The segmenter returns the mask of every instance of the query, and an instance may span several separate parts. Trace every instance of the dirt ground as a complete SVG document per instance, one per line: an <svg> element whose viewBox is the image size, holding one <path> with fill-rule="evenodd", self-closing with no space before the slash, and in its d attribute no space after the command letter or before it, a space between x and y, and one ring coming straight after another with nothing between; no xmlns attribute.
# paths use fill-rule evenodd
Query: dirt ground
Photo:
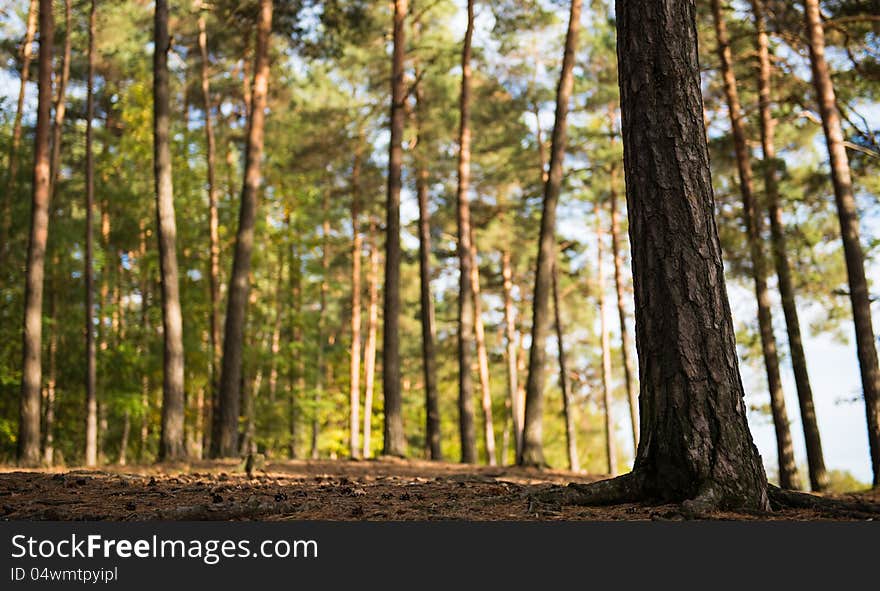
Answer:
<svg viewBox="0 0 880 591"><path fill-rule="evenodd" d="M0 520L268 520L380 520L385 521L470 520L534 521L561 520L615 521L620 520L685 520L678 505L623 504L607 507L565 507L532 502L529 494L569 482L590 482L599 478L559 471L542 471L510 467L493 468L409 460L385 459L364 461L276 461L254 469L249 479L242 465L231 462L199 462L175 466L134 466L107 468L103 470L59 470L23 471L0 467ZM871 519L866 513L831 514L811 509L783 509L769 514L719 513L708 517L717 519L774 520ZM880 504L880 490L836 497Z"/></svg>

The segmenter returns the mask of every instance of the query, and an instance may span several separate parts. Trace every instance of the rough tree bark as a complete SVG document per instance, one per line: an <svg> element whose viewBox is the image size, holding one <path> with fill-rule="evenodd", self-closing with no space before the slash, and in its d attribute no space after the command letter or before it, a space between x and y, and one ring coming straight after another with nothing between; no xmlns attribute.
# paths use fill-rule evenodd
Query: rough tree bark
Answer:
<svg viewBox="0 0 880 591"><path fill-rule="evenodd" d="M24 316L23 321L22 375L17 457L20 466L34 467L40 464L40 413L42 369L41 361L42 319L46 245L48 236L50 189L50 138L52 90L52 64L54 25L51 0L40 0L39 11L39 29L40 35L39 58L38 108L35 141L33 173L31 226L27 257Z"/></svg>
<svg viewBox="0 0 880 591"><path fill-rule="evenodd" d="M771 403L771 409L776 435L780 486L787 489L796 489L800 487L780 373L776 341L773 330L771 304L767 281L766 259L763 244L763 217L759 212L754 194L753 175L742 112L737 89L728 34L720 0L710 0L714 19L721 70L733 137L743 205L743 217L746 228L757 306L759 329Z"/></svg>
<svg viewBox="0 0 880 591"><path fill-rule="evenodd" d="M512 293L513 289L513 274L511 262L511 253L509 248L505 247L502 252L502 267L506 355L508 379L508 395L510 399L515 451L516 456L520 453L522 440L522 418L521 400L519 394L516 318ZM504 457L506 462L506 453Z"/></svg>
<svg viewBox="0 0 880 591"><path fill-rule="evenodd" d="M364 357L364 379L365 383L363 429L363 440L362 457L367 458L371 457L372 451L371 433L372 429L372 408L375 379L378 323L379 279L380 261L376 235L377 231L376 220L371 218L368 238L370 267L367 275L368 285L368 318Z"/></svg>
<svg viewBox="0 0 880 591"><path fill-rule="evenodd" d="M569 469L574 472L580 471L575 430L574 407L569 388L565 353L564 342L564 330L562 325L558 281L558 265L554 264L552 271L552 294L554 309L554 315L557 345L559 372L559 380L563 403Z"/></svg>
<svg viewBox="0 0 880 591"><path fill-rule="evenodd" d="M206 153L209 220L209 254L210 336L211 402L208 406L205 417L206 425L210 425L217 405L218 386L222 348L221 338L220 283L220 262L218 195L216 180L216 142L213 124L212 103L210 91L209 58L207 46L207 27L202 0L195 0L194 7L199 12L198 25L199 30L198 41L200 56L200 75L203 100L204 122L206 141ZM210 449L211 429L206 427L203 448Z"/></svg>
<svg viewBox="0 0 880 591"><path fill-rule="evenodd" d="M351 334L350 357L349 427L349 451L352 458L360 458L360 380L361 358L361 261L363 244L360 225L361 198L360 191L360 173L363 145L362 138L359 136L354 158L352 174L351 218L353 235L352 248L351 293Z"/></svg>
<svg viewBox="0 0 880 591"><path fill-rule="evenodd" d="M4 194L0 214L0 268L2 268L8 247L9 233L11 221L13 193L17 176L22 132L22 123L27 86L30 78L30 68L33 56L32 47L38 24L39 0L30 0L25 35L19 50L19 56L22 66L17 104L13 125L12 139L9 156L8 171L6 181L6 190Z"/></svg>
<svg viewBox="0 0 880 591"><path fill-rule="evenodd" d="M859 221L842 127L833 84L825 57L825 43L823 25L818 0L805 0L805 20L815 89L830 161L831 175L844 249L856 337L856 342L865 404L874 486L880 486L880 376L870 306L870 298L864 266L864 256L860 240Z"/></svg>
<svg viewBox="0 0 880 591"><path fill-rule="evenodd" d="M545 363L546 357L545 342L550 330L549 298L551 289L551 271L555 260L556 242L556 209L561 189L564 157L566 146L566 120L573 87L573 70L580 26L581 0L572 0L561 74L557 90L555 118L553 132L548 177L545 184L533 302L532 335L526 391L523 443L517 464L531 466L541 466L545 464L543 449L543 427L542 423Z"/></svg>
<svg viewBox="0 0 880 591"><path fill-rule="evenodd" d="M617 460L611 397L612 387L610 339L608 327L606 320L607 311L604 270L604 234L602 226L602 217L598 209L596 213L597 225L597 287L599 303L600 336L601 340L602 362L602 401L606 450L606 468L608 474L616 475Z"/></svg>
<svg viewBox="0 0 880 591"><path fill-rule="evenodd" d="M394 0L390 125L389 166L386 209L386 248L383 323L383 351L384 438L383 451L384 455L404 457L405 446L402 413L401 373L399 343L400 284L401 250L400 241L400 208L401 174L403 153L402 142L404 129L406 92L404 75L405 57L405 21L407 13L407 0Z"/></svg>
<svg viewBox="0 0 880 591"><path fill-rule="evenodd" d="M425 384L426 431L426 450L431 460L442 460L440 430L439 399L436 374L434 304L431 289L431 247L429 197L429 186L430 178L428 169L425 144L427 140L424 130L426 108L423 89L421 83L417 83L415 89L416 103L417 149L417 195L419 211L418 226L419 248L420 298L420 314L422 333L423 372ZM415 79L419 80L422 73L418 72Z"/></svg>
<svg viewBox="0 0 880 591"><path fill-rule="evenodd" d="M162 425L159 453L159 460L177 460L186 456L184 426L184 361L182 317L180 301L178 267L176 251L176 227L173 198L170 140L169 74L167 62L170 40L168 26L169 10L167 0L157 0L155 4L154 59L154 170L157 212L157 229L161 275L164 353L163 360L164 378L163 382Z"/></svg>
<svg viewBox="0 0 880 591"><path fill-rule="evenodd" d="M484 441L488 465L492 466L496 465L495 438L494 433L489 364L484 325L482 317L482 305L479 270L475 234L473 225L471 225L470 255L471 281L474 317L473 321L478 363L478 372L481 390L481 407L484 423Z"/></svg>
<svg viewBox="0 0 880 591"><path fill-rule="evenodd" d="M812 490L821 491L827 488L829 481L825 466L821 440L802 340L793 282L788 257L784 224L778 189L778 174L775 145L775 121L771 109L771 69L769 39L767 34L763 0L752 0L751 4L757 34L756 39L759 59L758 80L761 142L763 155L763 168L765 192L770 222L772 248L787 331L792 366L795 380L806 447L810 481Z"/></svg>
<svg viewBox="0 0 880 591"><path fill-rule="evenodd" d="M761 459L749 432L717 230L701 99L694 0L670 3L665 0L616 0L617 43L627 195L636 309L636 340L639 353L641 439L632 473L589 485L572 485L551 495L568 503L593 504L652 499L683 502L685 511L699 513L719 508L769 509L768 487Z"/></svg>
<svg viewBox="0 0 880 591"><path fill-rule="evenodd" d="M614 279L621 338L621 351L624 373L634 450L638 449L639 430L637 381L631 355L632 347L627 321L627 315L624 297L623 261L620 231L620 216L618 208L618 169L616 163L611 166L610 180L611 238L614 272Z"/></svg>
<svg viewBox="0 0 880 591"><path fill-rule="evenodd" d="M459 274L459 311L458 326L459 364L459 398L458 402L461 457L462 463L476 463L476 440L474 423L472 365L474 303L471 266L471 239L469 198L468 194L470 178L470 152L471 134L469 122L470 112L470 84L472 73L470 65L474 24L474 0L468 0L467 7L468 20L462 51L462 77L460 97L460 124L459 131L458 180L456 197L457 207Z"/></svg>
<svg viewBox="0 0 880 591"><path fill-rule="evenodd" d="M258 194L261 184L261 161L263 152L265 119L269 77L269 48L273 8L271 0L260 0L257 27L257 43L255 59L255 73L251 95L245 159L245 170L232 270L228 292L226 317L224 331L221 375L218 393L218 406L214 414L214 433L212 437L212 457L229 457L238 455L237 447L244 329L248 299L251 258L253 247Z"/></svg>
<svg viewBox="0 0 880 591"><path fill-rule="evenodd" d="M94 274L93 265L94 251L93 221L95 202L94 156L93 137L94 101L94 80L96 63L95 48L96 20L96 0L91 0L89 15L88 58L85 151L86 149L86 217L85 240L86 246L84 275L85 279L85 311L84 328L86 352L86 370L85 381L86 391L85 460L88 467L95 466L97 462L97 406L96 383L96 347L94 321L93 317L95 307Z"/></svg>

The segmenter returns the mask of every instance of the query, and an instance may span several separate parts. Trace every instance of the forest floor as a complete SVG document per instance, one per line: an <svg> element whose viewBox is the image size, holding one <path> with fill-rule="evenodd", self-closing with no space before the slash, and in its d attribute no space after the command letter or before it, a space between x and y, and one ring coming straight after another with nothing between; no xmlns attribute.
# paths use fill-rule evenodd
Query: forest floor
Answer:
<svg viewBox="0 0 880 591"><path fill-rule="evenodd" d="M192 462L188 464L110 467L99 470L55 470L24 471L0 466L0 519L9 520L330 520L371 520L394 521L461 520L543 521L564 520L616 521L621 520L685 520L679 505L624 504L602 507L553 506L531 500L530 494L571 482L592 482L599 477L559 471L544 471L511 467L485 467L411 460L381 459L362 461L336 460L270 462L255 469L249 479L241 463L217 461ZM826 513L815 509L785 509L766 514L720 512L707 517L726 520L809 520L870 518L863 514ZM866 503L880 503L880 490L833 497Z"/></svg>

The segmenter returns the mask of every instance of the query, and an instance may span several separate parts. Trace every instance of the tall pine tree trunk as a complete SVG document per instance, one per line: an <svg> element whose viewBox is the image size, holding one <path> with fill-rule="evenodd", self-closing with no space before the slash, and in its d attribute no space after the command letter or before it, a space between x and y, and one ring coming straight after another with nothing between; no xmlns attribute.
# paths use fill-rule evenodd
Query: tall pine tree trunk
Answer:
<svg viewBox="0 0 880 591"><path fill-rule="evenodd" d="M556 250L556 210L561 188L566 141L566 120L573 87L573 71L580 27L581 0L572 0L562 68L556 98L556 108L548 175L544 190L543 205L533 300L533 316L531 345L526 393L523 444L518 460L519 465L540 466L545 464L543 449L543 407L546 351L545 344L550 328L549 300L552 280L551 276Z"/></svg>
<svg viewBox="0 0 880 591"><path fill-rule="evenodd" d="M484 422L484 441L488 464L492 466L496 465L495 440L493 418L488 356L484 326L482 318L482 304L475 234L471 224L470 256L471 282L473 299L474 329L478 362L478 368L481 390L481 404Z"/></svg>
<svg viewBox="0 0 880 591"><path fill-rule="evenodd" d="M509 247L505 247L502 252L502 265L504 316L508 386L508 394L510 401L515 450L517 457L521 449L522 435L522 423L521 419L522 413L519 391L516 319L512 292L513 288L513 273L511 263L511 255ZM506 463L506 453L504 457Z"/></svg>
<svg viewBox="0 0 880 591"><path fill-rule="evenodd" d="M476 463L476 440L474 423L472 365L474 304L471 247L470 242L472 238L469 201L471 131L469 123L470 113L470 88L472 73L470 65L474 24L474 0L468 0L467 5L468 22L462 52L462 78L460 98L460 113L457 202L459 277L459 313L458 326L459 364L459 398L458 402L461 457L462 463Z"/></svg>
<svg viewBox="0 0 880 591"><path fill-rule="evenodd" d="M222 349L221 339L220 282L220 261L218 195L216 180L216 143L213 122L209 70L209 59L207 47L207 27L202 0L195 0L195 9L199 11L198 25L199 31L198 40L201 62L200 66L201 88L203 97L204 125L206 140L206 151L209 221L209 249L210 331L210 341L211 397L206 412L206 425L210 425L217 405L218 387ZM211 429L206 426L204 448L209 450Z"/></svg>
<svg viewBox="0 0 880 591"><path fill-rule="evenodd" d="M55 195L55 187L60 174L61 149L63 126L66 113L66 92L70 76L71 47L72 43L71 8L71 0L65 0L65 39L60 73L56 76L57 82L52 138L51 160L50 164L52 195Z"/></svg>
<svg viewBox="0 0 880 591"><path fill-rule="evenodd" d="M297 459L299 455L299 417L297 399L305 394L305 371L302 312L303 307L302 288L302 263L296 247L291 248L291 265L289 273L291 308L291 351L297 362L290 360L289 375L289 383L290 393L288 417L289 423L288 427L290 440L289 449L289 459ZM290 225L289 220L285 226L290 236Z"/></svg>
<svg viewBox="0 0 880 591"><path fill-rule="evenodd" d="M39 53L39 64L38 107L34 154L31 223L27 258L24 313L23 324L22 375L17 457L19 465L32 467L40 464L40 411L42 374L41 357L42 327L42 309L44 286L45 260L49 221L50 181L50 140L52 89L52 64L54 25L51 0L40 0L39 17L40 44Z"/></svg>
<svg viewBox="0 0 880 591"><path fill-rule="evenodd" d="M50 302L49 306L50 322L49 350L48 354L49 372L46 385L45 406L45 427L43 451L43 461L46 466L52 467L54 463L54 432L57 379L58 321L57 311L56 288L50 294Z"/></svg>
<svg viewBox="0 0 880 591"><path fill-rule="evenodd" d="M86 118L86 217L85 240L86 246L84 275L85 279L85 319L86 373L85 377L86 395L85 456L86 466L95 466L97 462L97 405L96 382L96 347L94 322L95 298L93 261L94 261L94 243L93 220L95 204L94 149L93 124L95 103L94 90L94 81L96 64L95 47L96 21L96 0L91 0L89 16L87 93ZM141 292L142 301L146 296ZM145 239L142 231L141 240Z"/></svg>
<svg viewBox="0 0 880 591"><path fill-rule="evenodd" d="M844 249L856 337L856 341L866 412L869 444L873 471L873 486L880 486L880 371L871 316L870 299L864 265L864 256L860 240L858 213L853 190L851 173L844 143L844 137L833 84L825 57L825 44L823 24L818 0L805 0L806 31L809 45L814 84L830 161L831 175Z"/></svg>
<svg viewBox="0 0 880 591"><path fill-rule="evenodd" d="M639 352L641 436L633 473L618 481L620 497L649 497L690 502L698 508L727 507L768 508L766 476L748 427L729 304L725 286L720 245L714 218L714 203L704 125L697 50L695 1L691 0L669 3L662 0L617 0L617 38L627 196L634 279L637 348Z"/></svg>
<svg viewBox="0 0 880 591"><path fill-rule="evenodd" d="M624 298L623 271L623 261L620 232L620 215L618 209L618 169L615 163L611 168L610 179L611 235L612 253L614 269L614 280L621 337L621 352L623 364L634 451L638 448L639 431L637 382L631 356L632 346L626 319L626 307Z"/></svg>
<svg viewBox="0 0 880 591"><path fill-rule="evenodd" d="M415 89L416 103L417 147L418 169L416 178L419 213L418 224L419 249L420 297L420 314L422 333L422 352L425 389L426 429L426 450L431 460L442 460L440 429L439 398L436 374L434 304L431 289L431 227L429 203L429 173L427 165L426 135L424 131L426 108L422 84L418 82ZM422 72L416 74L417 81L421 78Z"/></svg>
<svg viewBox="0 0 880 591"><path fill-rule="evenodd" d="M2 210L0 210L0 270L3 266L10 237L9 233L11 222L13 197L19 162L22 131L22 123L27 87L30 77L30 67L33 56L32 47L38 23L39 5L39 0L30 0L25 35L19 50L19 57L22 65L17 103L13 126L12 140L10 150L5 192L2 198Z"/></svg>
<svg viewBox="0 0 880 591"><path fill-rule="evenodd" d="M599 302L599 309L600 331L602 358L602 401L606 449L606 469L608 474L615 475L617 462L613 415L612 410L612 384L610 339L607 321L607 311L604 270L604 233L602 229L602 217L598 209L596 213L597 225L597 287Z"/></svg>
<svg viewBox="0 0 880 591"><path fill-rule="evenodd" d="M760 121L764 182L770 224L772 247L785 320L806 446L810 481L812 490L821 491L828 487L828 476L825 466L821 440L802 340L793 282L788 256L782 210L779 198L777 160L775 148L775 122L771 110L771 70L769 40L766 30L763 0L751 0L756 29L759 63L758 76Z"/></svg>
<svg viewBox="0 0 880 591"><path fill-rule="evenodd" d="M552 271L552 290L559 370L559 380L563 404L569 469L574 472L580 471L575 430L574 408L569 388L565 353L564 342L564 330L562 325L558 281L558 265L554 264Z"/></svg>
<svg viewBox="0 0 880 591"><path fill-rule="evenodd" d="M753 192L753 176L744 124L737 90L726 24L722 14L720 0L711 0L725 93L731 124L743 203L743 216L746 228L757 304L759 329L771 403L771 409L776 435L780 486L788 489L800 487L780 373L776 341L773 330L771 303L766 278L766 259L763 244L763 217L759 212Z"/></svg>
<svg viewBox="0 0 880 591"><path fill-rule="evenodd" d="M163 382L162 425L159 453L159 460L177 460L186 456L184 436L184 360L182 318L179 289L179 279L176 249L176 227L173 196L170 142L170 116L169 77L167 60L170 47L168 24L169 12L167 0L155 0L154 58L154 166L157 212L157 228L161 276L164 350L163 359L164 378Z"/></svg>
<svg viewBox="0 0 880 591"><path fill-rule="evenodd" d="M358 458L361 452L360 441L360 381L361 359L361 276L362 238L360 224L361 197L360 192L360 174L362 154L362 139L359 135L353 166L352 177L351 217L353 237L352 242L351 297L351 335L350 358L349 413L349 453L352 458Z"/></svg>
<svg viewBox="0 0 880 591"><path fill-rule="evenodd" d="M405 58L405 30L404 25L407 13L407 0L394 0L390 128L389 165L386 211L386 245L383 338L384 455L405 456L405 442L403 429L399 333L401 248L400 241L400 208L401 174L403 151L402 144L404 128L406 92L404 76Z"/></svg>
<svg viewBox="0 0 880 591"><path fill-rule="evenodd" d="M379 272L380 267L379 252L376 235L377 231L375 220L370 219L369 238L370 266L368 274L368 313L367 336L365 344L364 361L365 394L364 399L363 434L363 442L362 457L368 458L372 455L371 438L372 416L372 407L374 391L378 326Z"/></svg>
<svg viewBox="0 0 880 591"><path fill-rule="evenodd" d="M227 311L224 331L221 375L218 393L218 406L214 414L214 429L212 439L212 457L229 457L238 455L238 429L242 367L243 341L249 290L249 279L254 239L258 193L261 185L261 161L263 153L265 118L269 78L269 46L272 22L273 4L271 0L260 0L257 27L257 43L255 59L255 71L248 125L244 176L232 271L228 292Z"/></svg>

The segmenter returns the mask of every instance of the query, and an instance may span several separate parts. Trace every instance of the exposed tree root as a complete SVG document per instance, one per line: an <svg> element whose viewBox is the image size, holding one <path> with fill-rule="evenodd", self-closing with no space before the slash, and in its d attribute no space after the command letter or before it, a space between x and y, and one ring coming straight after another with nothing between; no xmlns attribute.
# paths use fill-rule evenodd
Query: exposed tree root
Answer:
<svg viewBox="0 0 880 591"><path fill-rule="evenodd" d="M565 487L556 487L533 494L531 499L543 503L553 503L563 505L572 505L589 506L608 505L643 500L641 488L631 472L617 477L588 484L571 483Z"/></svg>
<svg viewBox="0 0 880 591"><path fill-rule="evenodd" d="M772 485L768 485L768 497L774 510L789 508L814 510L828 517L871 519L877 519L880 515L880 503L873 503L855 500L834 499L807 493L782 489Z"/></svg>

